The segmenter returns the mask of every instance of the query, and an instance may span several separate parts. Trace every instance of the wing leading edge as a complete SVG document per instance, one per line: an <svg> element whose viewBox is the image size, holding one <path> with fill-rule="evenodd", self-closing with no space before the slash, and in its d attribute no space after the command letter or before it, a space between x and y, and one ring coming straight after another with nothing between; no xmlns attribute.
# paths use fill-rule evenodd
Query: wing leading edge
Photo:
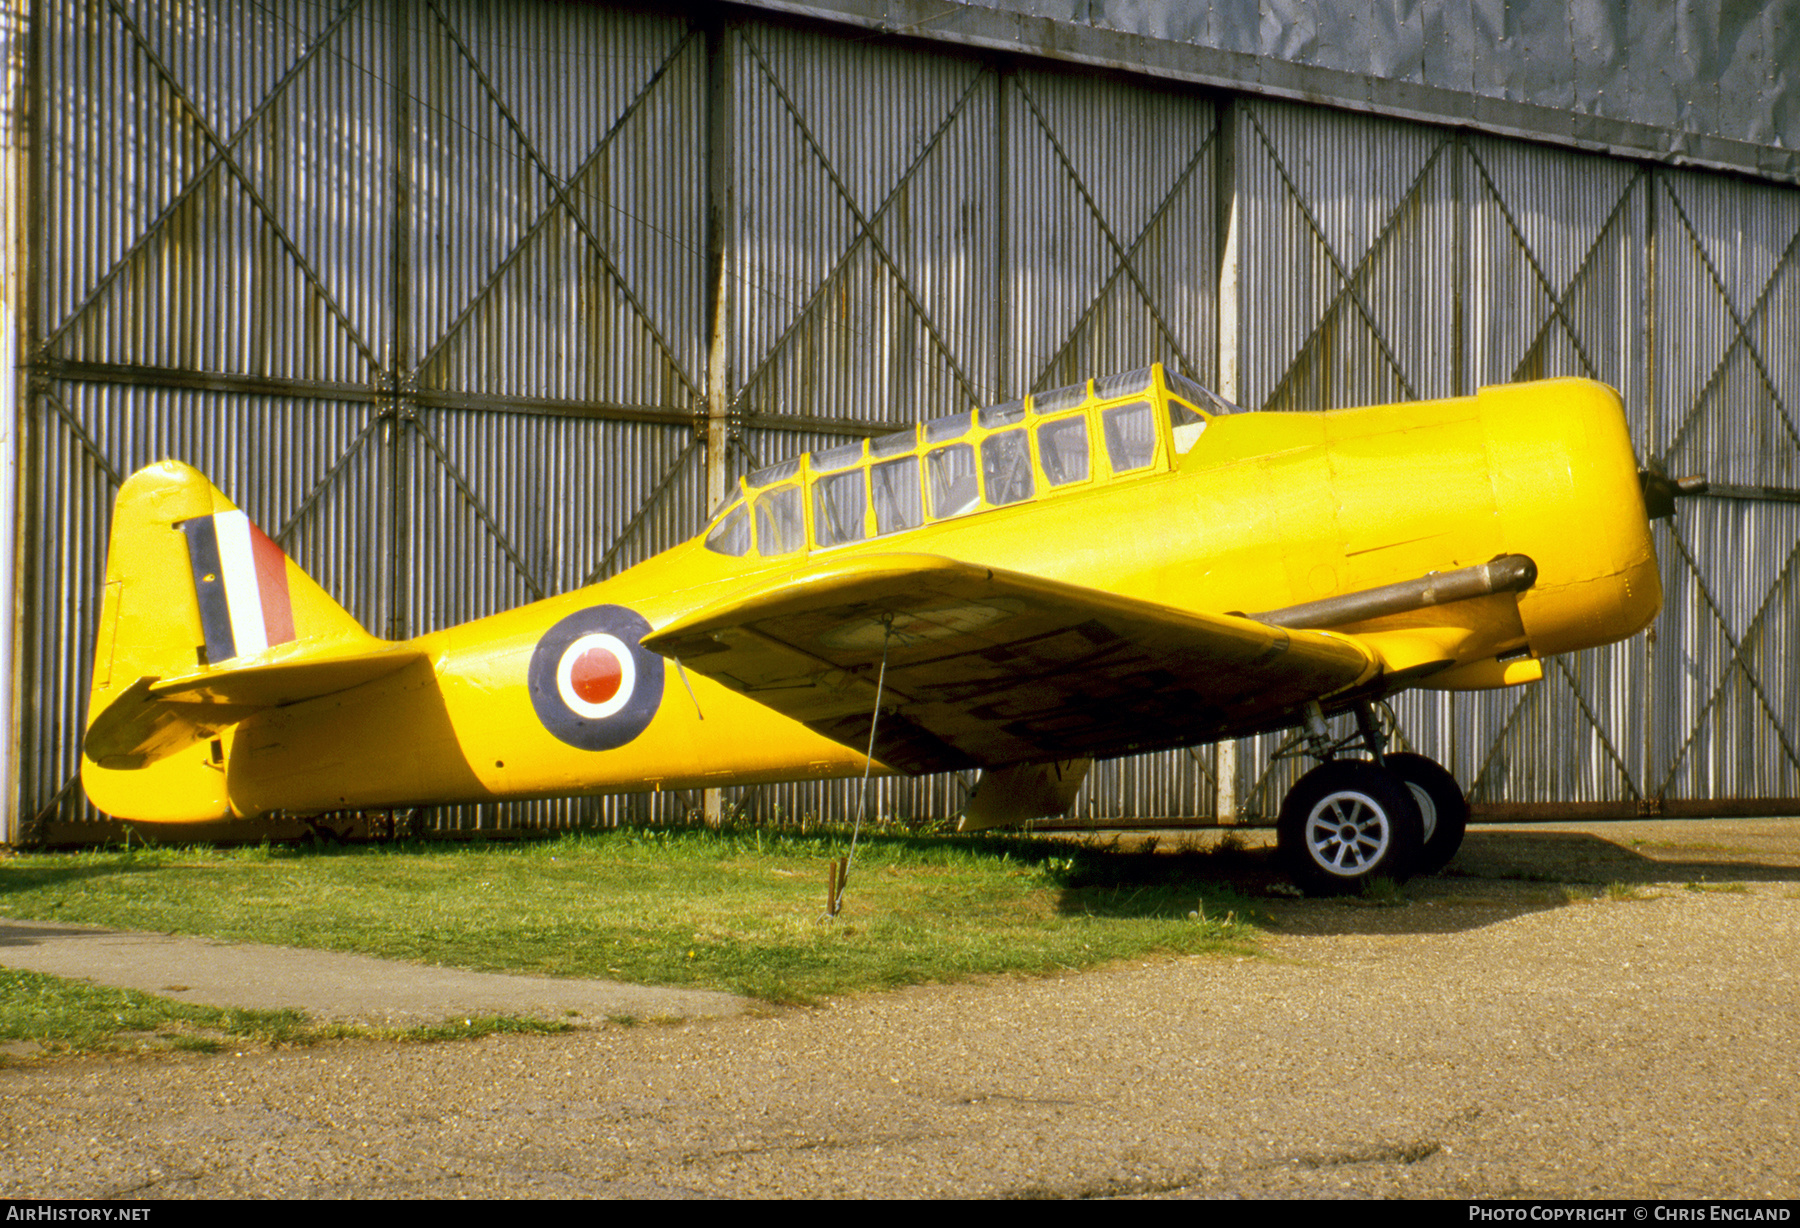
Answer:
<svg viewBox="0 0 1800 1228"><path fill-rule="evenodd" d="M885 643L886 670L874 757L892 768L917 773L1086 757L1100 758L1185 745L1288 723L1294 708L1372 679L1383 667L1374 652L1353 638L1324 631L1282 629L1239 617L1186 612L1047 579L922 554L851 557L803 568L769 588L700 610L645 637L645 646L858 750L866 749Z"/></svg>

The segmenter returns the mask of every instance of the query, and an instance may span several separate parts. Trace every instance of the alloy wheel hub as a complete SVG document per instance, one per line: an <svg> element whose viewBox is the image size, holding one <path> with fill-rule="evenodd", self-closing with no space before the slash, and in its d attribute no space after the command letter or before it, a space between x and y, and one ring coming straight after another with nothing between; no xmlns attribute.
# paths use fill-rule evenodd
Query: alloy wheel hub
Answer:
<svg viewBox="0 0 1800 1228"><path fill-rule="evenodd" d="M1326 796L1312 810L1308 817L1305 834L1307 848L1315 863L1329 873L1347 877L1364 873L1384 856L1389 846L1391 836L1388 818L1383 809L1367 795L1353 791L1340 791Z"/></svg>

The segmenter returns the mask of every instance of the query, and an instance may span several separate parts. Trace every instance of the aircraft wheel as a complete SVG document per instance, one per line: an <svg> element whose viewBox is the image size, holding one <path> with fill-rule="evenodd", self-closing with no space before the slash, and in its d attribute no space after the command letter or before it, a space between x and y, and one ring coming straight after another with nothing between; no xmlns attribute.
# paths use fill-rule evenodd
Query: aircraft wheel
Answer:
<svg viewBox="0 0 1800 1228"><path fill-rule="evenodd" d="M1453 776L1434 760L1413 753L1392 753L1385 756L1387 769L1402 780L1411 792L1421 812L1424 842L1416 873L1433 874L1443 869L1455 855L1464 839L1468 813L1466 798Z"/></svg>
<svg viewBox="0 0 1800 1228"><path fill-rule="evenodd" d="M1421 813L1413 796L1398 777L1364 760L1336 760L1316 766L1296 783L1283 802L1278 825L1278 850L1292 878L1311 894L1338 894L1355 891L1371 880L1382 877L1401 882L1415 870L1423 844Z"/></svg>

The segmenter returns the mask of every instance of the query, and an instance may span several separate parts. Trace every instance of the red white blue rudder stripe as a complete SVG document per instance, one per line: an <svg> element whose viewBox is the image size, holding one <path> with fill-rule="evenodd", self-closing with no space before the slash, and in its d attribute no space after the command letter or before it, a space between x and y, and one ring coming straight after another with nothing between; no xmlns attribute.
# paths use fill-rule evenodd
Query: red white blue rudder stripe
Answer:
<svg viewBox="0 0 1800 1228"><path fill-rule="evenodd" d="M285 554L238 509L181 522L178 526L186 536L194 584L205 641L207 663L214 665L241 656L248 656L296 639Z"/></svg>

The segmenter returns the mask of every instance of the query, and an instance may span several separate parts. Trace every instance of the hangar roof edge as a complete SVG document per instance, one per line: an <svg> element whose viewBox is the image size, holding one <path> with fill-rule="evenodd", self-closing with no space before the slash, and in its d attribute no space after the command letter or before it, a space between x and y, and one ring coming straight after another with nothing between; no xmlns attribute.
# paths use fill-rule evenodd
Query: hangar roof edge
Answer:
<svg viewBox="0 0 1800 1228"><path fill-rule="evenodd" d="M894 35L1038 56L1209 87L1474 130L1674 165L1734 172L1780 183L1800 184L1800 86L1774 67L1800 61L1800 5L1784 0L1758 8L1748 19L1727 0L1698 0L1683 14L1650 11L1614 0L1574 0L1563 6L1507 7L1503 31L1486 28L1472 3L1427 6L1384 0L1350 13L1326 0L1217 0L1203 8L1159 0L746 0L751 7L847 24Z"/></svg>

